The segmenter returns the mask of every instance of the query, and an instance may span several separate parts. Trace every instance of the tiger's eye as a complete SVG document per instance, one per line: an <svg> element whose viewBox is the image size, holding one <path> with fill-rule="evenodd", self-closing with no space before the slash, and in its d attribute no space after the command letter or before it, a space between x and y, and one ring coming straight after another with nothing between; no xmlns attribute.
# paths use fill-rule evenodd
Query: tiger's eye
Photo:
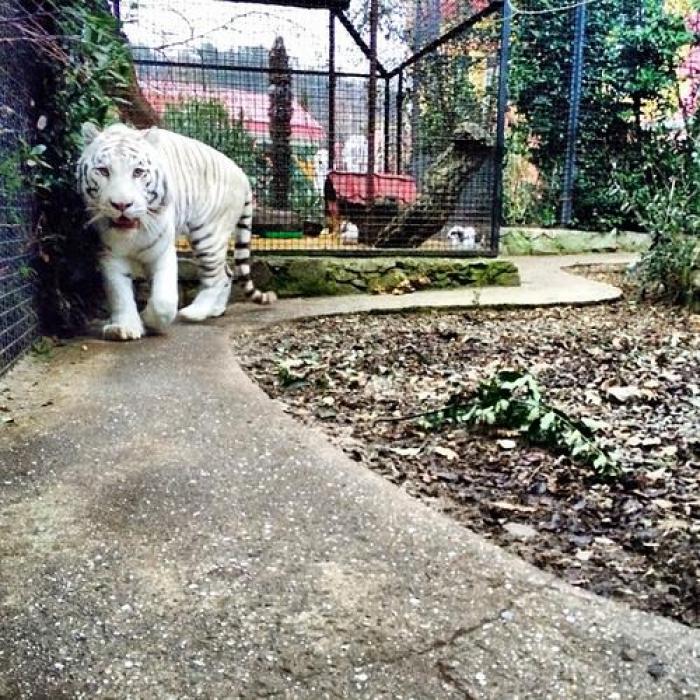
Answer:
<svg viewBox="0 0 700 700"><path fill-rule="evenodd" d="M109 177L110 173L109 169L105 167L98 167L96 169L99 174L106 178Z"/></svg>
<svg viewBox="0 0 700 700"><path fill-rule="evenodd" d="M135 168L133 172L133 177L135 178L139 178L143 176L145 174L145 170L141 168Z"/></svg>

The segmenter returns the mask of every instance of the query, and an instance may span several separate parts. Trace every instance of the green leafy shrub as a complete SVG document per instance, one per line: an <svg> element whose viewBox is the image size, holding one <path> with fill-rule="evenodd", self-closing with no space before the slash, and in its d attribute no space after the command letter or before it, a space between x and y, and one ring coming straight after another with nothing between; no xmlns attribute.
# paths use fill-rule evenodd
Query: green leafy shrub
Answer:
<svg viewBox="0 0 700 700"><path fill-rule="evenodd" d="M529 372L502 370L480 384L472 396L456 396L445 408L423 415L420 420L429 428L437 429L448 423L487 428L501 428L517 431L526 441L559 450L584 463L592 466L597 475L603 477L613 477L621 475L621 469L613 456L598 444L591 429L586 423L572 419L562 411L543 402L541 390Z"/></svg>
<svg viewBox="0 0 700 700"><path fill-rule="evenodd" d="M630 178L618 177L618 185L624 190L626 197L625 206L634 213L641 227L653 235L653 245L643 255L634 271L642 294L662 299L675 304L692 304L694 300L693 277L700 253L700 203L697 195L696 184L700 175L693 159L686 160L691 170L678 179L661 180L657 177L634 188L629 182ZM684 169L682 157L677 160L677 172ZM621 183L627 182L627 190Z"/></svg>
<svg viewBox="0 0 700 700"><path fill-rule="evenodd" d="M690 304L694 302L693 275L698 266L698 257L700 253L700 199L697 193L697 184L700 180L700 151L699 146L700 126L696 119L688 120L684 128L674 132L662 126L650 130L642 150L642 160L647 165L636 170L629 170L614 163L611 191L622 203L622 210L633 217L638 227L652 235L652 244L634 270L642 293L677 304Z"/></svg>
<svg viewBox="0 0 700 700"><path fill-rule="evenodd" d="M97 267L97 240L85 227L84 208L76 189L74 167L82 147L81 126L87 120L102 126L119 119L118 100L109 95L128 88L133 69L128 50L118 35L115 21L100 0L72 0L60 6L50 28L53 45L44 64L44 93L38 101L46 118L46 128L39 133L40 146L29 153L30 183L39 195L40 214L37 232L39 255L37 269L40 286L40 304L45 330L50 333L68 334L82 330L100 307L102 289Z"/></svg>
<svg viewBox="0 0 700 700"><path fill-rule="evenodd" d="M504 219L511 225L529 225L535 223L541 226L554 226L557 221L558 189L556 185L559 170L554 164L552 171L546 174L538 171L532 164L532 149L528 146L526 135L523 131L513 130L508 141L503 178L503 193Z"/></svg>
<svg viewBox="0 0 700 700"><path fill-rule="evenodd" d="M680 15L667 11L663 4L655 1L600 0L588 6L587 37L584 50L584 76L578 132L573 225L585 229L605 227L636 228L639 222L625 206L625 194L608 186L610 163L615 163L619 171L633 175L653 165L648 146L656 137L647 124L666 120L678 110L677 71L682 49L693 41ZM559 12L546 15L520 16L514 24L509 82L514 117L509 126L509 152L520 153L523 144L528 144L527 156L543 181L543 196L524 211L520 202L505 202L509 216L521 212L520 224L549 225L556 224L561 195L561 180L566 142L571 68L572 13ZM557 7L557 0L524 0L519 6L524 10L540 10ZM516 188L505 193L522 194Z"/></svg>
<svg viewBox="0 0 700 700"><path fill-rule="evenodd" d="M644 254L636 271L643 295L647 293L675 304L695 305L697 300L692 278L700 267L698 264L700 247L697 241L682 235L671 234L664 237L650 250Z"/></svg>

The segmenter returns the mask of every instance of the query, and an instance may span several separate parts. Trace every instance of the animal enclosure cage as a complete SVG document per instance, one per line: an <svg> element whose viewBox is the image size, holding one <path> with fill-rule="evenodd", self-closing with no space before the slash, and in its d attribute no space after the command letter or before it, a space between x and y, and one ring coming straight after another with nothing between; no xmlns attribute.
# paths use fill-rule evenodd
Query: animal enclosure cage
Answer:
<svg viewBox="0 0 700 700"><path fill-rule="evenodd" d="M159 36L152 26L157 15L166 23L168 8L177 13L177 0L158 3L160 15L149 13L149 0L113 6L131 42L140 88L165 127L208 143L236 161L251 179L255 204L253 248L258 252L320 254L496 255L501 211L501 172L505 108L508 22L504 2L416 0L403 3L398 29L405 34L401 53L384 57L377 38L378 22L371 12L366 23L347 1L237 3L224 0L203 0L187 3L188 35L183 39ZM313 59L287 29L294 23L323 29ZM231 27L252 27L243 40ZM274 26L274 38L264 43L263 36Z"/></svg>

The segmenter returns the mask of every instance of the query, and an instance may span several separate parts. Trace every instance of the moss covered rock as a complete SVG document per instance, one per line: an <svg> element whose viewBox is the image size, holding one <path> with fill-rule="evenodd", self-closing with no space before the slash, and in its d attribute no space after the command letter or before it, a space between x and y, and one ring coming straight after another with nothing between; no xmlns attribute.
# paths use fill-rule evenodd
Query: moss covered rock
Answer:
<svg viewBox="0 0 700 700"><path fill-rule="evenodd" d="M520 284L517 268L510 261L498 260L419 258L375 258L371 259L318 257L266 257L253 258L251 267L253 280L258 288L264 291L274 289L279 297L327 296L362 293L404 293L419 289L439 289L466 286L516 286ZM191 259L184 257L180 261L180 278L184 296L188 297L197 284L197 269ZM234 298L242 298L238 289Z"/></svg>
<svg viewBox="0 0 700 700"><path fill-rule="evenodd" d="M650 237L646 234L630 232L609 233L563 229L519 228L504 228L501 233L500 252L504 255L514 256L523 255L554 255L605 252L638 252L647 249L650 243Z"/></svg>

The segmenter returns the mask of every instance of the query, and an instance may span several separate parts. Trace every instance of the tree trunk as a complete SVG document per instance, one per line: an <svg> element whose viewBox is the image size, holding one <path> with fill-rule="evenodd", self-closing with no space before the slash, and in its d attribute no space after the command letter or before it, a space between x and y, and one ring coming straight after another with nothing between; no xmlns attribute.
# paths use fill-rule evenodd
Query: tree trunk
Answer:
<svg viewBox="0 0 700 700"><path fill-rule="evenodd" d="M272 177L271 186L271 203L273 208L284 209L288 207L290 188L292 156L291 149L292 90L288 56L282 38L277 36L269 56L270 78L269 124L271 144Z"/></svg>
<svg viewBox="0 0 700 700"><path fill-rule="evenodd" d="M492 150L492 140L482 128L472 123L464 123L455 132L453 143L439 155L433 164L426 172L420 194L414 203L398 214L380 233L375 244L376 248L412 248L417 247L440 231L450 218L456 208L459 195L471 177L480 169Z"/></svg>
<svg viewBox="0 0 700 700"><path fill-rule="evenodd" d="M160 125L160 118L151 105L144 96L138 81L134 66L132 62L129 73L129 85L125 88L115 89L109 93L109 97L116 98L118 110L122 119L140 130ZM126 44L126 37L120 35Z"/></svg>
<svg viewBox="0 0 700 700"><path fill-rule="evenodd" d="M129 85L125 88L115 89L109 92L109 97L116 99L118 110L122 119L140 130L160 125L160 118L149 102L145 99L138 81L135 66L132 59L129 69ZM121 29L118 33L118 37L129 51L129 41L125 33ZM110 8L108 3L102 0L102 5L105 12L110 13Z"/></svg>

